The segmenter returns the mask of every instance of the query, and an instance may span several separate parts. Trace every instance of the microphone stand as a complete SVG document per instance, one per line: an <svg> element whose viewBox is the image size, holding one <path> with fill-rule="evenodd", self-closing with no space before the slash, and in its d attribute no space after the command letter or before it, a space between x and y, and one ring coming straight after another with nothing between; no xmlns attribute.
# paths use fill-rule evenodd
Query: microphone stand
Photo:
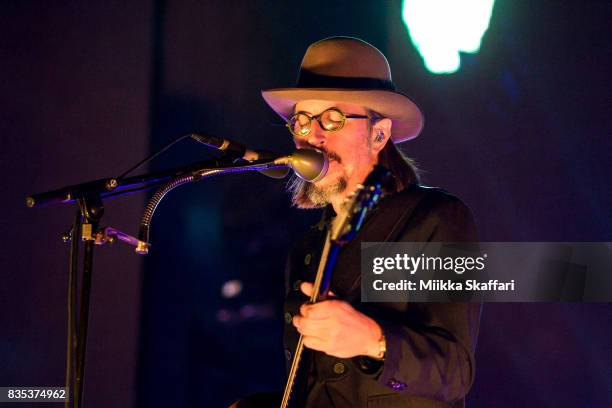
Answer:
<svg viewBox="0 0 612 408"><path fill-rule="evenodd" d="M77 211L71 231L63 235L64 242L71 241L68 283L68 290L66 378L66 392L65 408L77 408L83 405L83 386L91 288L93 269L94 244L101 244L117 237L122 240L137 246L137 253L146 253L148 249L148 227L155 208L161 199L172 189L186 183L198 181L203 178L228 173L251 171L264 171L272 169L289 167L286 160L263 160L236 164L231 162L231 157L222 158L199 162L183 167L121 179L113 178L106 178L64 187L56 190L32 195L26 198L26 205L30 208L77 202ZM104 213L103 201L127 194L150 189L159 186L163 186L158 192L158 197L151 210L151 201L145 214L150 214L144 239L137 239L112 228L106 228L101 232L97 230ZM84 241L82 282L80 295L77 296L80 241Z"/></svg>

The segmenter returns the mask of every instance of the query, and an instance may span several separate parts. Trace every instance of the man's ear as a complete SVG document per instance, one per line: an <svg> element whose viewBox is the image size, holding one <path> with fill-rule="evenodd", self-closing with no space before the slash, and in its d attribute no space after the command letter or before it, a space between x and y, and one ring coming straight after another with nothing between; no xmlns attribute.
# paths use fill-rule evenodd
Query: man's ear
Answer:
<svg viewBox="0 0 612 408"><path fill-rule="evenodd" d="M391 135L392 121L388 118L384 118L377 121L372 127L371 137L372 143L371 142L373 153L378 154L384 147L389 140Z"/></svg>

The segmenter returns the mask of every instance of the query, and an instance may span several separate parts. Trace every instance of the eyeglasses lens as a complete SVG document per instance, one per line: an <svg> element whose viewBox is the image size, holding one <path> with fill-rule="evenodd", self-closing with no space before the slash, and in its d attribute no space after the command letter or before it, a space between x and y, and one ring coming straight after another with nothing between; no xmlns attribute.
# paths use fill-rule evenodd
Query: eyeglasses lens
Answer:
<svg viewBox="0 0 612 408"><path fill-rule="evenodd" d="M302 136L308 134L310 130L310 119L307 115L298 113L291 118L289 123L293 134L297 136Z"/></svg>
<svg viewBox="0 0 612 408"><path fill-rule="evenodd" d="M341 129L343 127L345 118L343 114L339 111L334 109L328 109L321 114L320 120L322 124L324 129L328 131L333 131Z"/></svg>

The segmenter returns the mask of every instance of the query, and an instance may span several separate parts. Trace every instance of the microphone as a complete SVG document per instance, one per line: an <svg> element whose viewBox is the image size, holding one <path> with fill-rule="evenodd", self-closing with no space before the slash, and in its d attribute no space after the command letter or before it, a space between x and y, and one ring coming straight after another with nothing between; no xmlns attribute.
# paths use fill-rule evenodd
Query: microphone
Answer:
<svg viewBox="0 0 612 408"><path fill-rule="evenodd" d="M225 152L236 158L251 161L263 159L269 157L263 157L265 152L261 152L249 149L241 143L225 139L195 133L191 133L190 137L200 143L217 150Z"/></svg>
<svg viewBox="0 0 612 408"><path fill-rule="evenodd" d="M253 161L260 160L273 160L279 157L279 155L272 152L261 150L251 150L241 143L229 140L195 133L191 133L190 137L198 142L214 149L229 153L233 157L239 160ZM259 171L262 174L275 179L282 179L288 174L289 170L288 168L273 168Z"/></svg>
<svg viewBox="0 0 612 408"><path fill-rule="evenodd" d="M234 141L196 133L192 133L190 137L198 142L214 149L229 153L232 157L249 161L264 160L273 160L275 164L283 165L290 168L295 172L297 176L308 182L316 182L324 177L328 169L329 163L327 154L319 150L313 149L299 149L289 156L279 157L279 155L268 151L251 150L244 145ZM259 171L268 177L280 179L285 177L288 172L288 168L273 168Z"/></svg>
<svg viewBox="0 0 612 408"><path fill-rule="evenodd" d="M278 158L274 160L274 164L281 164L290 167L296 174L300 178L308 182L315 182L320 180L326 175L329 165L328 155L322 151L314 149L298 149L292 154L288 156Z"/></svg>

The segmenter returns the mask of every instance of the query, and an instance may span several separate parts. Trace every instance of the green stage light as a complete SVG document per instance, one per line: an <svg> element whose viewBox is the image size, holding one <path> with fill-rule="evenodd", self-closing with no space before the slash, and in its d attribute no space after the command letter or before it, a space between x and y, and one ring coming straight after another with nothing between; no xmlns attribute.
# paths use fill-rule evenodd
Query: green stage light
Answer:
<svg viewBox="0 0 612 408"><path fill-rule="evenodd" d="M419 52L424 61L425 67L431 72L437 74L448 74L456 72L460 66L460 52L475 53L479 51L482 38L488 28L493 6L495 0L404 0L402 6L402 17L412 42Z"/></svg>

